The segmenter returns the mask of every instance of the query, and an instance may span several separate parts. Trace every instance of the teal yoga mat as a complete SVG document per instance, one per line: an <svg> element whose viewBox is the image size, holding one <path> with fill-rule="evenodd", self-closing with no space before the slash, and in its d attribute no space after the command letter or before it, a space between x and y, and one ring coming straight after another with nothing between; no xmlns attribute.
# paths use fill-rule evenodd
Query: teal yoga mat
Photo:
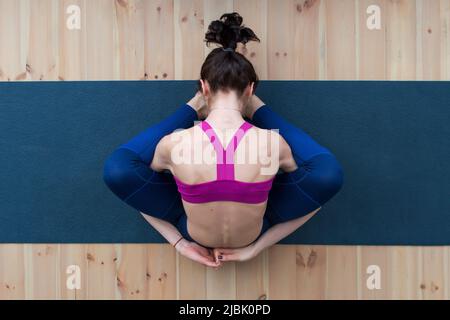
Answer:
<svg viewBox="0 0 450 320"><path fill-rule="evenodd" d="M450 82L262 81L256 92L268 105L312 136L336 155L345 170L345 182L343 188L312 220L281 242L293 244L428 245L450 245L450 128ZM169 114L194 95L195 81L88 81L84 82L0 82L0 160L0 242L37 243L132 243L165 242L163 238L145 222L139 213L114 196L102 182L103 161L117 146Z"/></svg>

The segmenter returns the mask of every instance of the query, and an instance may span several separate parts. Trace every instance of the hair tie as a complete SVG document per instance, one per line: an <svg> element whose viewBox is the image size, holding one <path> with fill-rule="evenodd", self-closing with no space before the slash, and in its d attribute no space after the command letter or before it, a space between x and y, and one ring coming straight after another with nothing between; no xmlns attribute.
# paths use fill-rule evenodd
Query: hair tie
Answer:
<svg viewBox="0 0 450 320"><path fill-rule="evenodd" d="M225 51L227 51L234 52L235 50L231 48L223 48L222 46L222 50Z"/></svg>

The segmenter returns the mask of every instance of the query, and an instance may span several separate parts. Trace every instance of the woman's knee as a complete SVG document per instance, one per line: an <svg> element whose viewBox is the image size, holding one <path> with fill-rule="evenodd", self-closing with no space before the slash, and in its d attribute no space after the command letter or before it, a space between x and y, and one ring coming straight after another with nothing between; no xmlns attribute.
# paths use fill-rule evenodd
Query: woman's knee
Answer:
<svg viewBox="0 0 450 320"><path fill-rule="evenodd" d="M302 189L307 192L309 196L321 205L325 204L328 201L335 195L337 194L342 187L343 183L343 171L340 164L334 155L330 154L320 154L313 157L306 163L308 173L303 180L299 183Z"/></svg>
<svg viewBox="0 0 450 320"><path fill-rule="evenodd" d="M138 155L132 151L124 148L118 148L105 161L103 173L103 179L105 183L113 193L117 195L119 198L124 199L129 195L131 191L143 184L148 176L147 168L144 168L138 176L136 169L139 169L140 161L141 161Z"/></svg>

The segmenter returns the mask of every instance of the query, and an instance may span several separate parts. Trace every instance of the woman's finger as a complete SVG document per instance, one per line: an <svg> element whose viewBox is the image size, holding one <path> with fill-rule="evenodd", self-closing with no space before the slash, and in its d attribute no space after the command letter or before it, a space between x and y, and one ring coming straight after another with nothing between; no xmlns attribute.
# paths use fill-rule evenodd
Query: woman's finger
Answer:
<svg viewBox="0 0 450 320"><path fill-rule="evenodd" d="M224 254L228 253L232 253L236 251L236 249L230 248L217 248L216 247L215 252L220 253L224 253Z"/></svg>
<svg viewBox="0 0 450 320"><path fill-rule="evenodd" d="M234 253L230 254L224 254L220 256L223 257L218 260L222 261L238 261L239 259L239 258L238 254Z"/></svg>
<svg viewBox="0 0 450 320"><path fill-rule="evenodd" d="M226 261L224 260L223 259L224 255L228 255L233 254L236 252L235 249L227 249L219 248L214 250L214 256L216 261Z"/></svg>
<svg viewBox="0 0 450 320"><path fill-rule="evenodd" d="M214 261L212 261L208 259L203 257L204 258L201 258L199 262L200 262L206 265L207 266L214 267L218 267L219 265Z"/></svg>
<svg viewBox="0 0 450 320"><path fill-rule="evenodd" d="M200 252L204 255L210 255L210 253L208 249L204 247L199 245L198 248L197 246L199 252Z"/></svg>

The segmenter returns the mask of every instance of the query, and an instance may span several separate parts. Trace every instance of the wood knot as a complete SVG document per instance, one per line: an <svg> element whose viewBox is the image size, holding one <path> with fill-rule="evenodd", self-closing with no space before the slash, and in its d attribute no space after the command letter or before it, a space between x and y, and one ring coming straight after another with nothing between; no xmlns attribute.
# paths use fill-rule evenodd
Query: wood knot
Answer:
<svg viewBox="0 0 450 320"><path fill-rule="evenodd" d="M88 261L93 261L91 262L95 261L95 257L90 253L87 253L86 257Z"/></svg>
<svg viewBox="0 0 450 320"><path fill-rule="evenodd" d="M168 74L167 76L167 73L163 73L162 76L163 78L167 78Z"/></svg>
<svg viewBox="0 0 450 320"><path fill-rule="evenodd" d="M309 257L308 258L307 266L308 268L312 268L315 264L317 259L317 252L313 250L310 253Z"/></svg>
<svg viewBox="0 0 450 320"><path fill-rule="evenodd" d="M117 3L121 6L125 8L129 5L128 4L127 0L117 0Z"/></svg>
<svg viewBox="0 0 450 320"><path fill-rule="evenodd" d="M306 0L304 3L303 7L306 9L310 9L316 2L318 0Z"/></svg>
<svg viewBox="0 0 450 320"><path fill-rule="evenodd" d="M439 290L439 286L437 285L433 282L431 282L431 292L433 292L433 293Z"/></svg>
<svg viewBox="0 0 450 320"><path fill-rule="evenodd" d="M250 58L251 56L252 58L256 56L256 53L255 52L251 52L250 54Z"/></svg>
<svg viewBox="0 0 450 320"><path fill-rule="evenodd" d="M302 267L306 267L306 265L304 261L304 259L301 253L299 252L297 252L296 255L296 263L297 265Z"/></svg>
<svg viewBox="0 0 450 320"><path fill-rule="evenodd" d="M422 283L420 286L421 291L422 290L425 290L426 289L426 285Z"/></svg>
<svg viewBox="0 0 450 320"><path fill-rule="evenodd" d="M183 16L181 19L181 22L186 22L188 20L187 16Z"/></svg>
<svg viewBox="0 0 450 320"><path fill-rule="evenodd" d="M259 296L258 299L259 300L267 300L267 295L265 294L263 294Z"/></svg>

